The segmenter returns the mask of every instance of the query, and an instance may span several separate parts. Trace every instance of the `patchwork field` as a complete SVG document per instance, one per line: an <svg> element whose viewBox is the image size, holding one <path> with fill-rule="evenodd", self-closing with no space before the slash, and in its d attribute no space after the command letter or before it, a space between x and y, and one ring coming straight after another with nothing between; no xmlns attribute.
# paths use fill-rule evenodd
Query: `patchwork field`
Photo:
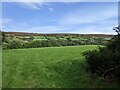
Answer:
<svg viewBox="0 0 120 90"><path fill-rule="evenodd" d="M87 50L92 50L97 48L99 46L95 45L83 45L85 46L80 45L82 46L77 46L61 47L57 47L41 48L21 49L7 50L3 50L2 63L2 74L3 74L2 78L2 82L3 88L10 88L8 87L15 88L22 88L20 87L27 88L66 88L64 87L71 88L77 87L84 88L89 88L108 87L118 87L113 83L104 82L98 78L94 78L96 77L90 75L90 73L85 70L85 62L84 58L81 53Z"/></svg>

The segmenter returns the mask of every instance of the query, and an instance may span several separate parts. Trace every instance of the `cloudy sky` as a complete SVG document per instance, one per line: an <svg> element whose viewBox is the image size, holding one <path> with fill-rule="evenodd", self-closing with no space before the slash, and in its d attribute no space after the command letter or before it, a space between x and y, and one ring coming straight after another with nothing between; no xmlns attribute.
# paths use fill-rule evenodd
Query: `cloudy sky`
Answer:
<svg viewBox="0 0 120 90"><path fill-rule="evenodd" d="M91 34L89 33L96 34L115 34L115 32L111 29L114 27L118 25L118 3L116 2L2 2L2 30L4 31L21 32L25 32L44 33L68 33Z"/></svg>

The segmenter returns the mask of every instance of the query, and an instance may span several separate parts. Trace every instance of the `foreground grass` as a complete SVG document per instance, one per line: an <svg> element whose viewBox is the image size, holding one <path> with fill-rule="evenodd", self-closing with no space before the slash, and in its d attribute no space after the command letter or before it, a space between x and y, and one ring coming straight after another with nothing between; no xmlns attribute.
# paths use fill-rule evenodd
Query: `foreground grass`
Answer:
<svg viewBox="0 0 120 90"><path fill-rule="evenodd" d="M75 88L73 87L79 88L77 87L86 88L106 87L117 87L117 85L113 83L108 83L104 82L97 78L93 77L91 77L89 72L86 72L85 67L85 61L81 53L87 50L92 50L97 48L99 46L92 45L94 46L87 45L86 46L60 47L43 48L25 49L7 50L3 50L3 62L2 66L3 72L2 71L3 76L2 81L3 79L3 88L10 88L8 87L15 88L21 88L19 87L28 88L54 88L52 87L59 88L66 88L64 87L71 88Z"/></svg>

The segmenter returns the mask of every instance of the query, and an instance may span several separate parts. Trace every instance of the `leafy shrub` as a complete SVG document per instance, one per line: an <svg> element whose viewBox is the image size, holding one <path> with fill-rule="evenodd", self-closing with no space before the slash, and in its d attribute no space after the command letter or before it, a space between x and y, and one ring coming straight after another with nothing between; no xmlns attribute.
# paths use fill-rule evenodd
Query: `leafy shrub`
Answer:
<svg viewBox="0 0 120 90"><path fill-rule="evenodd" d="M109 76L112 77L120 78L120 35L116 35L116 36L112 38L110 42L104 47L99 48L98 50L88 51L84 52L83 55L85 56L88 66L88 67L92 74L97 74L98 76L107 77Z"/></svg>
<svg viewBox="0 0 120 90"><path fill-rule="evenodd" d="M28 43L28 47L33 48L43 47L42 46L41 41L37 40L35 41L34 41L30 43Z"/></svg>
<svg viewBox="0 0 120 90"><path fill-rule="evenodd" d="M23 48L23 42L21 40L17 39L15 39L11 40L8 44L8 48L10 49L14 49Z"/></svg>
<svg viewBox="0 0 120 90"><path fill-rule="evenodd" d="M42 47L48 47L52 46L50 42L51 41L46 40L42 40L44 41L41 41L42 45Z"/></svg>
<svg viewBox="0 0 120 90"><path fill-rule="evenodd" d="M8 49L8 45L9 47L8 43L4 42L2 44L2 49Z"/></svg>
<svg viewBox="0 0 120 90"><path fill-rule="evenodd" d="M50 40L52 46L59 46L59 42L56 40Z"/></svg>

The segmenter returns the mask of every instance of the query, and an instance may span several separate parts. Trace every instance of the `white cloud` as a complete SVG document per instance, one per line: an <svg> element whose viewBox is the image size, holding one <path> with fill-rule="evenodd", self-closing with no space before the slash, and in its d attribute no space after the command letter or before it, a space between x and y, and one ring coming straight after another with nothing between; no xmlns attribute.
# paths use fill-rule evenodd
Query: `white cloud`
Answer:
<svg viewBox="0 0 120 90"><path fill-rule="evenodd" d="M53 13L54 9L50 7L51 8L48 8L51 13L52 11Z"/></svg>
<svg viewBox="0 0 120 90"><path fill-rule="evenodd" d="M83 34L116 34L113 30L113 26L114 28L117 24L117 21L113 20L109 20L109 21L101 23L93 24L84 26L80 28L79 27L71 31L71 32Z"/></svg>
<svg viewBox="0 0 120 90"><path fill-rule="evenodd" d="M82 27L78 25L79 26L70 25L72 26L65 25L67 26L59 25L46 25L42 26L36 25L38 26L34 25L29 24L31 23L23 22L15 22L14 20L10 19L6 19L4 18L3 30L6 31L10 31L14 32L12 31L23 32L27 32L42 33L72 33L87 34L115 34L115 32L111 29L117 25L117 21L113 20L104 21L104 22L97 23L97 26L96 24L86 25L82 26Z"/></svg>
<svg viewBox="0 0 120 90"><path fill-rule="evenodd" d="M12 22L13 22L13 20L8 18L0 18L0 29L3 29L4 26Z"/></svg>
<svg viewBox="0 0 120 90"><path fill-rule="evenodd" d="M2 2L43 2L45 0L2 0Z"/></svg>
<svg viewBox="0 0 120 90"><path fill-rule="evenodd" d="M119 2L119 0L2 0L2 2Z"/></svg>
<svg viewBox="0 0 120 90"><path fill-rule="evenodd" d="M115 32L111 29L117 24L104 25L106 26L100 25L90 25L82 27L77 27L77 28L73 26L69 27L71 26L51 26L53 25L48 26L46 25L42 26L38 26L26 25L26 23L17 23L16 25L6 26L4 26L4 31L12 31L13 33L13 31L17 32L15 31L20 32L27 32L42 33L72 33L87 34L115 34Z"/></svg>
<svg viewBox="0 0 120 90"><path fill-rule="evenodd" d="M2 24L7 24L13 22L13 20L8 18L3 18L2 20Z"/></svg>
<svg viewBox="0 0 120 90"><path fill-rule="evenodd" d="M110 18L117 17L118 13L117 15L118 10L117 12L117 7L110 7L106 8L103 8L105 9L99 8L96 10L96 8L82 9L74 11L72 11L66 14L60 19L59 24L62 25L73 25L78 24L93 23L98 22L106 20Z"/></svg>
<svg viewBox="0 0 120 90"><path fill-rule="evenodd" d="M105 9L100 8L97 10L93 8L93 9L91 8L87 9L83 9L72 11L66 14L66 12L63 17L58 20L59 25L57 26L51 25L37 26L30 24L32 23L26 22L18 22L14 21L11 19L4 19L3 22L3 27L5 31L12 31L25 32L29 32L46 33L88 33L107 34L114 34L114 30L113 32L112 27L116 26L117 23L118 22L109 20L111 18L117 17L117 11L116 7L110 7L106 8L103 8ZM43 8L42 7L47 4L41 3L29 2L22 2L18 4L22 4L25 8L35 9L36 10ZM55 10L51 7L48 7L47 5L46 9L50 11L54 11ZM74 27L74 25L82 25L80 24L84 24L84 27ZM88 25L87 23L92 23L92 25ZM98 24L100 25L95 25Z"/></svg>
<svg viewBox="0 0 120 90"><path fill-rule="evenodd" d="M44 2L17 2L18 5L23 8L27 9L36 10L45 9L50 11L50 12L54 11L54 7L53 9L50 5L50 3Z"/></svg>
<svg viewBox="0 0 120 90"><path fill-rule="evenodd" d="M115 33L112 29L112 27L108 26L104 27L100 26L98 26L92 25L94 26L89 26L76 30L75 31L76 33L85 34L115 34ZM74 31L73 31L73 32L74 32Z"/></svg>
<svg viewBox="0 0 120 90"><path fill-rule="evenodd" d="M51 33L52 31L52 33L56 32L60 32L62 29L62 27L58 26L37 26L35 27L29 28L26 30L32 32L32 31L40 33Z"/></svg>
<svg viewBox="0 0 120 90"><path fill-rule="evenodd" d="M2 25L2 19L0 17L0 25Z"/></svg>
<svg viewBox="0 0 120 90"><path fill-rule="evenodd" d="M11 23L13 24L10 25L9 23L9 26L4 25L3 27L4 29L2 30L11 32L15 31L20 32L28 32L41 33L53 33L60 32L64 29L66 29L64 27L60 26L53 26L51 25L49 26L50 25L38 26L29 25L25 22L23 22L19 23L21 22L16 22L16 24Z"/></svg>
<svg viewBox="0 0 120 90"><path fill-rule="evenodd" d="M0 25L10 23L8 22L12 22L12 19L4 18L2 18L4 19L0 18Z"/></svg>
<svg viewBox="0 0 120 90"><path fill-rule="evenodd" d="M19 6L23 7L24 8L30 9L37 10L41 9L45 4L46 6L46 3L40 2L18 2Z"/></svg>

